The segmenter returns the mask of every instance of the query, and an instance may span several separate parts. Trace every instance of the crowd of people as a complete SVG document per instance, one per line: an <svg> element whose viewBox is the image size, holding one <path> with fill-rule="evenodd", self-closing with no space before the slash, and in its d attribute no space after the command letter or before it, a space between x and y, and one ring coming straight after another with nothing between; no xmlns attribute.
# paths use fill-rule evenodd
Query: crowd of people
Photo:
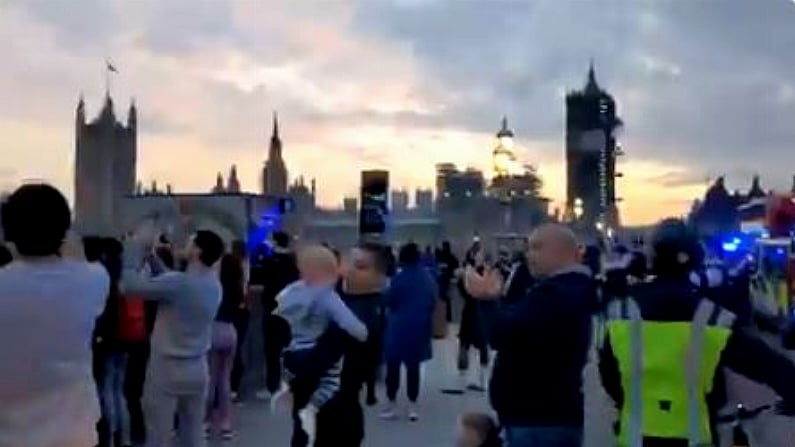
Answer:
<svg viewBox="0 0 795 447"><path fill-rule="evenodd" d="M233 402L244 397L243 377L253 368L262 366L265 387L255 395L270 399L273 411L288 407L293 419L292 447L360 447L365 437L363 405L377 405L379 370L383 364L386 397L380 418L419 420L420 366L432 357L432 342L454 318L452 296L462 297L457 366L461 382L452 392L487 392L495 416L473 413L459 415L458 447L573 447L583 445L584 408L583 371L588 361L597 361L602 383L619 410L615 427L620 446L667 447L715 444L715 417L725 402L723 368L770 386L782 397L781 413L793 414L795 364L744 330L753 323L747 295L748 276L705 264L705 251L689 227L679 219L662 221L649 244L648 257L623 247L584 248L568 226L544 224L532 232L519 256L503 252L494 263L478 239L459 260L448 242L436 249L408 243L394 250L377 242L363 242L343 254L323 244L293 248L289 234L276 232L268 254L251 262L241 241L229 246L214 232L200 229L180 248L158 233L123 238L85 237L78 241L70 231L71 213L63 194L46 184L29 184L12 193L2 208L3 233L13 250L0 246L0 329L7 341L0 352L0 446L55 447L102 447L202 445L208 437L234 438ZM249 365L241 352L253 333L261 329L263 365ZM407 406L402 411L398 401L404 375ZM477 352L477 370L470 371L471 350ZM264 310L255 324L254 300Z"/></svg>
<svg viewBox="0 0 795 447"><path fill-rule="evenodd" d="M233 438L232 404L242 393L242 378L249 367L240 352L253 316L248 309L252 295L263 307L265 389L257 394L272 398L274 405L290 394L295 420L293 445L360 445L365 435L359 389L367 388L366 404L377 404L376 384L379 365L386 363L387 406L381 416L397 419L397 394L405 368L410 420L418 419L419 364L431 357L431 329L438 293L437 283L417 244L405 244L396 260L389 248L377 243L362 243L343 256L326 246L308 246L294 251L287 233L273 234L272 252L252 269L240 241L227 248L215 232L198 230L184 247L177 247L160 234L138 235L121 239L87 236L78 241L70 231L71 213L63 194L46 184L22 185L4 204L2 222L8 247L2 246L0 280L3 330L26 341L4 351L0 390L5 406L0 412L0 446L167 446L174 440L185 446L199 446L209 437ZM265 280L253 285L254 274Z"/></svg>

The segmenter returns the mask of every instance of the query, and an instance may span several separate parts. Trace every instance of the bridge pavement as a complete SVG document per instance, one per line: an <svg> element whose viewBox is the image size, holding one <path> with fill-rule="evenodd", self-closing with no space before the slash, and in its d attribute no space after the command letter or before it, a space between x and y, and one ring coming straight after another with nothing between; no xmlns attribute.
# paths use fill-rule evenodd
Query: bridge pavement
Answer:
<svg viewBox="0 0 795 447"><path fill-rule="evenodd" d="M413 424L404 419L396 421L380 421L377 416L379 406L366 409L366 447L434 447L452 446L457 415L465 411L489 411L486 396L482 393L468 392L462 395L450 395L440 392L455 383L455 340L451 338L434 342L434 359L424 365L422 391L420 402L420 420ZM232 441L211 443L211 446L254 447L288 446L291 427L287 414L269 414L267 403L249 401L236 408L235 421L238 436ZM597 369L591 363L585 370L586 412L586 438L585 447L609 447L615 444L610 427L613 411L610 403L600 384ZM766 439L759 439L759 447L776 447L795 446L795 422L779 417L767 416L749 426L754 433ZM752 405L771 401L774 397L771 391L733 375L728 379L731 396ZM383 401L383 390L379 395Z"/></svg>

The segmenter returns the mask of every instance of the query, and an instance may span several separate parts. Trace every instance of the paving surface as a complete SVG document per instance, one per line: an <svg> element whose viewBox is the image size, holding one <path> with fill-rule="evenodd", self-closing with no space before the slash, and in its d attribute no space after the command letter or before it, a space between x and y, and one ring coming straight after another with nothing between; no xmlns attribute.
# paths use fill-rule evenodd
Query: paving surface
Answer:
<svg viewBox="0 0 795 447"><path fill-rule="evenodd" d="M471 392L461 395L445 395L440 391L456 383L455 360L456 341L452 338L434 343L434 359L424 366L422 392L420 400L421 418L417 423L410 423L405 419L387 422L377 419L378 406L366 410L366 437L364 445L368 447L432 447L452 446L457 414L466 411L489 411L485 394ZM264 402L250 401L237 408L235 418L238 435L233 441L210 443L216 445L250 447L289 446L291 424L287 415L270 415ZM609 447L615 444L610 428L613 412L610 402L601 387L596 366L589 365L585 372L586 408L586 447ZM748 426L757 447L780 447L795 446L795 422L781 417L766 415ZM751 406L772 401L775 397L771 391L735 375L728 376L729 395L737 402L741 401Z"/></svg>
<svg viewBox="0 0 795 447"><path fill-rule="evenodd" d="M365 446L382 447L412 447L453 446L453 441L457 415L465 411L488 411L485 393L468 392L462 395L448 395L440 391L456 384L454 341L450 340L434 342L434 359L424 365L420 405L420 418L418 422L411 423L404 417L396 421L381 421L377 416L380 406L365 409L366 419L366 433ZM288 415L281 414L271 415L266 403L253 401L245 403L237 408L235 419L238 434L236 440L211 445L250 447L289 446L291 424ZM383 402L383 389L378 395Z"/></svg>

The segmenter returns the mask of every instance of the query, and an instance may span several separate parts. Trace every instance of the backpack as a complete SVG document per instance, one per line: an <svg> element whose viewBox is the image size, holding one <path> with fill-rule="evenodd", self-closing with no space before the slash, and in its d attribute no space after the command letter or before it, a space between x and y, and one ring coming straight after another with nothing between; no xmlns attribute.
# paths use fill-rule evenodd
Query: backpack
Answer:
<svg viewBox="0 0 795 447"><path fill-rule="evenodd" d="M119 304L118 339L123 342L133 343L145 341L147 337L147 323L144 299L132 297L121 297Z"/></svg>

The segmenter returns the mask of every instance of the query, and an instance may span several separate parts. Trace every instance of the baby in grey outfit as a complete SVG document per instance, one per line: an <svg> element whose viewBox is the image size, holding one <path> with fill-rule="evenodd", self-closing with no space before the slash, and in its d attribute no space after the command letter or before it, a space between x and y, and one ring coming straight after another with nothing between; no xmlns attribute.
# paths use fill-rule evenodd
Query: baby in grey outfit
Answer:
<svg viewBox="0 0 795 447"><path fill-rule="evenodd" d="M298 265L301 275L301 279L287 287L277 297L278 306L274 313L287 321L291 330L291 340L285 352L285 374L286 382L274 398L271 404L276 405L284 398L290 395L289 381L302 374L303 365L311 361L310 355L318 340L332 322L358 340L365 342L368 336L366 327L345 304L333 288L338 278L338 266L337 259L331 251L321 246L313 246L303 249L298 256ZM310 396L307 404L297 411L303 429L309 439L309 446L313 445L316 431L316 415L319 409L335 395L340 385L341 360L319 378L317 387Z"/></svg>

